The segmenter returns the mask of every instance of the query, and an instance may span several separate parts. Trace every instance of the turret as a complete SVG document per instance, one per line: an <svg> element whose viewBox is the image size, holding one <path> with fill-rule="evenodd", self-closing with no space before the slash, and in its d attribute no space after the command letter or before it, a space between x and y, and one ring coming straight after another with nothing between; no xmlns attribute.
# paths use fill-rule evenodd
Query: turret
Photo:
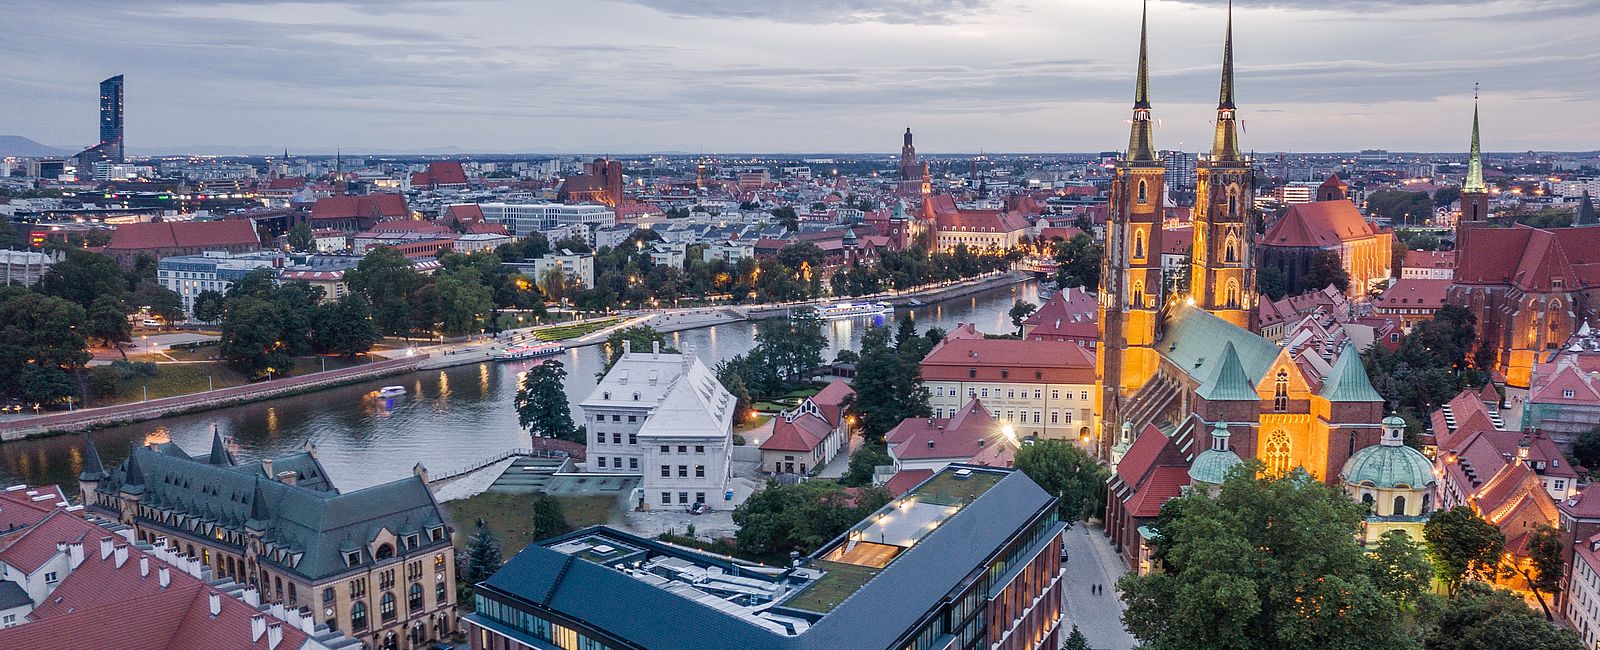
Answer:
<svg viewBox="0 0 1600 650"><path fill-rule="evenodd" d="M1242 159L1237 136L1236 109L1234 94L1234 75L1232 37L1232 5L1230 0L1228 6L1228 13L1221 84L1212 152L1212 161L1238 161Z"/></svg>
<svg viewBox="0 0 1600 650"><path fill-rule="evenodd" d="M1142 14L1136 89L1127 158L1130 162L1154 162L1156 158L1153 142L1153 126L1148 88L1147 3Z"/></svg>
<svg viewBox="0 0 1600 650"><path fill-rule="evenodd" d="M79 476L80 501L86 505L93 502L95 492L100 482L109 476L105 470L101 459L92 439L92 434L85 432L82 456L82 469Z"/></svg>

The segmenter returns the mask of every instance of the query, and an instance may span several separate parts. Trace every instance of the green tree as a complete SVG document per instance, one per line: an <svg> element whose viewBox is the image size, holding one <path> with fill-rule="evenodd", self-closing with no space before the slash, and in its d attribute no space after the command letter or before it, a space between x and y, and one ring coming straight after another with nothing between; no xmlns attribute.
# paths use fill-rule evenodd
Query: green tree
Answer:
<svg viewBox="0 0 1600 650"><path fill-rule="evenodd" d="M1595 427L1580 435L1574 443L1572 453L1575 460L1586 468L1593 470L1600 469L1600 427Z"/></svg>
<svg viewBox="0 0 1600 650"><path fill-rule="evenodd" d="M1265 267L1258 270L1257 275L1257 288L1260 293L1273 301L1279 300L1286 296L1288 291L1287 280L1283 272L1275 267Z"/></svg>
<svg viewBox="0 0 1600 650"><path fill-rule="evenodd" d="M564 388L564 382L567 374L562 363L554 359L548 359L526 371L514 400L520 426L536 437L555 438L580 442L584 442L573 421Z"/></svg>
<svg viewBox="0 0 1600 650"><path fill-rule="evenodd" d="M1498 572L1498 564L1505 540L1499 529L1480 518L1468 507L1458 506L1449 510L1434 513L1424 527L1424 538L1437 576L1450 593L1455 593L1465 580L1474 578L1493 579Z"/></svg>
<svg viewBox="0 0 1600 650"><path fill-rule="evenodd" d="M502 566L502 551L500 542L484 520L478 518L474 532L469 539L466 548L465 570L462 575L468 585L475 585L485 580L495 573Z"/></svg>
<svg viewBox="0 0 1600 650"><path fill-rule="evenodd" d="M290 350L283 340L284 326L283 314L272 302L249 296L240 296L228 300L222 317L219 353L229 366L252 378L259 378L271 375L280 376L293 366Z"/></svg>
<svg viewBox="0 0 1600 650"><path fill-rule="evenodd" d="M770 480L765 489L754 494L736 508L732 516L737 527L736 542L739 549L748 554L771 557L783 556L792 551L809 553L836 537L889 501L889 494L881 487L845 488L828 481L814 481L784 486Z"/></svg>
<svg viewBox="0 0 1600 650"><path fill-rule="evenodd" d="M881 441L865 440L856 450L851 453L847 467L839 482L847 486L863 486L872 484L875 467L893 465L893 459L887 452L885 443Z"/></svg>
<svg viewBox="0 0 1600 650"><path fill-rule="evenodd" d="M1319 250L1313 254L1311 265L1307 273L1302 279L1301 291L1306 292L1319 291L1331 285L1343 293L1350 289L1350 277L1345 269L1338 252L1329 250Z"/></svg>
<svg viewBox="0 0 1600 650"><path fill-rule="evenodd" d="M850 410L858 417L865 435L880 440L884 434L905 419L930 416L929 392L923 384L919 363L907 359L889 344L889 330L884 327L870 327L863 337L856 377L852 384L858 392Z"/></svg>
<svg viewBox="0 0 1600 650"><path fill-rule="evenodd" d="M485 329L486 319L494 307L492 290L483 283L482 275L474 268L466 268L453 272L441 272L435 284L439 295L444 333L450 337L480 333Z"/></svg>
<svg viewBox="0 0 1600 650"><path fill-rule="evenodd" d="M1433 196L1434 207L1438 209L1449 209L1460 197L1460 188L1455 186L1447 186L1436 189Z"/></svg>
<svg viewBox="0 0 1600 650"><path fill-rule="evenodd" d="M1016 327L1018 336L1023 334L1024 323L1039 307L1031 302L1021 301L1016 301L1011 308L1008 313L1014 326Z"/></svg>
<svg viewBox="0 0 1600 650"><path fill-rule="evenodd" d="M544 539L569 532L573 529L566 521L560 501L555 497L545 494L540 494L535 497L532 512L532 535L537 539Z"/></svg>
<svg viewBox="0 0 1600 650"><path fill-rule="evenodd" d="M1367 206L1369 214L1389 219L1395 225L1422 225L1433 216L1435 201L1425 192L1411 192L1392 190L1380 190L1367 196Z"/></svg>
<svg viewBox="0 0 1600 650"><path fill-rule="evenodd" d="M821 353L828 345L823 322L814 308L802 307L793 311L788 319L770 319L763 322L756 338L756 348L753 353L772 366L783 380L792 382L798 380L806 372L821 366L824 362Z"/></svg>
<svg viewBox="0 0 1600 650"><path fill-rule="evenodd" d="M371 304L378 325L385 334L398 336L409 335L413 327L412 316L416 302L414 294L424 283L409 259L392 247L379 247L366 254L355 268L346 272L345 279L351 291L362 294Z"/></svg>
<svg viewBox="0 0 1600 650"><path fill-rule="evenodd" d="M143 283L134 291L132 299L133 305L146 309L153 315L158 317L167 323L177 323L185 319L181 296L175 292L158 284L150 283Z"/></svg>
<svg viewBox="0 0 1600 650"><path fill-rule="evenodd" d="M197 320L214 323L221 319L224 308L224 295L220 292L209 289L201 291L195 298L193 306L194 315Z"/></svg>
<svg viewBox="0 0 1600 650"><path fill-rule="evenodd" d="M1555 620L1547 600L1558 597L1564 572L1562 532L1550 525L1542 525L1532 533L1528 543L1530 561L1526 567L1516 562L1503 562L1506 571L1520 576L1526 581L1545 614L1546 619Z"/></svg>
<svg viewBox="0 0 1600 650"><path fill-rule="evenodd" d="M1483 583L1469 582L1461 585L1459 591L1448 600L1436 627L1424 640L1426 650L1582 650L1582 641L1572 632L1554 627L1528 608L1521 598L1510 592Z"/></svg>
<svg viewBox="0 0 1600 650"><path fill-rule="evenodd" d="M362 295L353 293L344 296L335 303L320 304L314 313L314 326L312 338L313 347L317 352L338 354L348 357L367 352L382 339L382 334L373 318L370 306Z"/></svg>
<svg viewBox="0 0 1600 650"><path fill-rule="evenodd" d="M1414 541L1403 531L1391 530L1382 535L1370 552L1373 559L1378 564L1378 571L1373 574L1379 590L1404 607L1417 603L1427 594L1433 570L1425 549Z"/></svg>
<svg viewBox="0 0 1600 650"><path fill-rule="evenodd" d="M92 357L88 352L84 308L65 299L40 294L17 287L0 287L0 395L13 395L35 403L52 404L63 401L75 393L72 378Z"/></svg>
<svg viewBox="0 0 1600 650"><path fill-rule="evenodd" d="M293 227L286 236L286 242L293 251L306 252L313 251L315 246L315 236L309 224L305 222L302 222Z"/></svg>
<svg viewBox="0 0 1600 650"><path fill-rule="evenodd" d="M1063 519L1069 521L1085 520L1105 512L1106 484L1110 477L1109 470L1098 463L1096 459L1070 440L1046 439L1017 449L1014 465L1047 492L1058 497L1058 511Z"/></svg>
<svg viewBox="0 0 1600 650"><path fill-rule="evenodd" d="M777 218L778 223L791 232L798 231L799 227L798 215L794 208L790 206L784 206L773 210L772 215Z"/></svg>
<svg viewBox="0 0 1600 650"><path fill-rule="evenodd" d="M1055 245L1054 257L1058 264L1057 282L1060 287L1067 288L1083 287L1092 290L1099 286L1101 258L1103 254L1103 247L1094 241L1087 232L1080 232L1069 240Z"/></svg>
<svg viewBox="0 0 1600 650"><path fill-rule="evenodd" d="M37 288L43 294L63 298L88 309L97 297L108 296L120 299L127 293L127 281L121 269L113 259L105 255L75 248L67 249L65 259L52 265L41 278Z"/></svg>
<svg viewBox="0 0 1600 650"><path fill-rule="evenodd" d="M620 359L624 352L624 341L635 352L652 352L652 345L658 345L662 353L677 353L678 351L670 346L665 335L648 325L636 325L614 331L609 334L603 347L606 355L606 363L604 369L598 373L601 378Z"/></svg>
<svg viewBox="0 0 1600 650"><path fill-rule="evenodd" d="M1091 650L1091 649L1085 636L1076 625L1072 625L1071 631L1063 646L1063 650Z"/></svg>
<svg viewBox="0 0 1600 650"><path fill-rule="evenodd" d="M107 347L115 347L125 359L127 353L120 344L132 341L132 327L128 319L128 311L125 305L114 296L106 295L94 300L86 313L85 333L88 337L98 339Z"/></svg>
<svg viewBox="0 0 1600 650"><path fill-rule="evenodd" d="M1155 525L1157 554L1165 570L1142 576L1128 574L1117 583L1128 606L1122 621L1147 650L1273 649L1280 648L1403 648L1413 645L1400 602L1386 592L1377 576L1390 569L1362 550L1355 540L1364 514L1361 507L1336 488L1324 485L1300 470L1283 477L1262 477L1260 462L1249 461L1231 473L1214 496L1207 490L1193 490L1166 503Z"/></svg>

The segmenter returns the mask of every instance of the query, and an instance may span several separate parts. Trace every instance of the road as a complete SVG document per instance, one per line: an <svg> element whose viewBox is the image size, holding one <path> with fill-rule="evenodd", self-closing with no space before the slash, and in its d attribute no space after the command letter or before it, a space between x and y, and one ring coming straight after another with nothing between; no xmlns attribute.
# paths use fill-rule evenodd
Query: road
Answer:
<svg viewBox="0 0 1600 650"><path fill-rule="evenodd" d="M1061 639L1065 640L1074 624L1087 637L1090 647L1099 650L1132 650L1138 644L1122 625L1121 616L1125 608L1115 588L1116 579L1128 571L1101 530L1078 523L1064 531L1064 543L1070 558L1066 565L1065 587L1063 591L1065 617L1062 622ZM1091 593L1094 584L1103 585L1104 593Z"/></svg>

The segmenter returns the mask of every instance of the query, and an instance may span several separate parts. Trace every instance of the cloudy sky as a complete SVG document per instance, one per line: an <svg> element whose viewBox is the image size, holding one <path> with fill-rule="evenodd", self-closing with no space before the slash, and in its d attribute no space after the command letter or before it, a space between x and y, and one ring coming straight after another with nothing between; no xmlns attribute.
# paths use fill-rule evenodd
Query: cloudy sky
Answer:
<svg viewBox="0 0 1600 650"><path fill-rule="evenodd" d="M912 125L924 152L1096 151L1124 147L1137 46L1139 3L1135 0L352 0L301 3L174 0L75 3L38 0L8 7L0 48L0 130L64 148L90 144L95 137L96 83L105 76L127 74L127 141L136 154L221 146L251 151L421 150L608 152L888 152L898 149L900 130ZM1485 148L1496 151L1600 149L1600 7L1596 0L1239 0L1235 13L1238 94L1247 148L1265 151L1342 151L1378 147L1399 151L1457 151L1467 147L1473 82L1482 82ZM1216 97L1226 0L1154 0L1149 7L1157 146L1193 150L1207 145Z"/></svg>

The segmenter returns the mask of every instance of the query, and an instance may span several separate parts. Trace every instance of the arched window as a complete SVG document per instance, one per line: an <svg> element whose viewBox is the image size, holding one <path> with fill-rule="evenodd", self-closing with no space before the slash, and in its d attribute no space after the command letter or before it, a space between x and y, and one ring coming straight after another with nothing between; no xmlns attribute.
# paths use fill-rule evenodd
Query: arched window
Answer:
<svg viewBox="0 0 1600 650"><path fill-rule="evenodd" d="M1230 189L1228 199L1228 205L1227 216L1237 216L1238 207L1237 205L1238 197L1236 192Z"/></svg>
<svg viewBox="0 0 1600 650"><path fill-rule="evenodd" d="M394 620L396 617L396 599L392 592L385 592L380 600L380 617L385 622Z"/></svg>
<svg viewBox="0 0 1600 650"><path fill-rule="evenodd" d="M1405 515L1406 500L1404 495L1395 495L1393 502L1393 508L1392 515L1398 516Z"/></svg>
<svg viewBox="0 0 1600 650"><path fill-rule="evenodd" d="M1367 508L1370 513L1375 501L1373 496L1370 492L1362 493L1361 501Z"/></svg>
<svg viewBox="0 0 1600 650"><path fill-rule="evenodd" d="M1235 280L1231 279L1227 282L1224 296L1225 298L1225 307L1236 308L1240 306L1240 294L1238 285Z"/></svg>
<svg viewBox="0 0 1600 650"><path fill-rule="evenodd" d="M1142 282L1137 281L1132 285L1131 304L1133 306L1140 307L1144 306L1144 286Z"/></svg>
<svg viewBox="0 0 1600 650"><path fill-rule="evenodd" d="M1288 405L1288 374L1286 370L1280 369L1275 378L1274 401L1274 411L1279 412L1286 412Z"/></svg>
<svg viewBox="0 0 1600 650"><path fill-rule="evenodd" d="M1142 230L1135 230L1134 237L1133 257L1136 259L1141 259L1145 257L1144 235Z"/></svg>
<svg viewBox="0 0 1600 650"><path fill-rule="evenodd" d="M1224 261L1228 263L1235 263L1239 262L1238 239L1231 235L1227 237L1225 244Z"/></svg>
<svg viewBox="0 0 1600 650"><path fill-rule="evenodd" d="M1432 512L1433 509L1431 496L1431 492L1426 491L1423 493L1421 514L1426 515Z"/></svg>
<svg viewBox="0 0 1600 650"><path fill-rule="evenodd" d="M394 547L391 545L386 543L379 546L374 556L374 558L379 560L389 558L394 556Z"/></svg>
<svg viewBox="0 0 1600 650"><path fill-rule="evenodd" d="M352 605L350 617L351 617L351 630L357 632L365 630L367 626L367 613L366 606L361 602L357 602Z"/></svg>
<svg viewBox="0 0 1600 650"><path fill-rule="evenodd" d="M408 603L409 611L414 612L423 609L424 599L424 589L420 583L412 583L409 590Z"/></svg>
<svg viewBox="0 0 1600 650"><path fill-rule="evenodd" d="M1279 430L1272 433L1269 437L1265 451L1267 470L1273 475L1286 475L1292 468L1292 459L1291 442L1286 432Z"/></svg>
<svg viewBox="0 0 1600 650"><path fill-rule="evenodd" d="M1146 181L1141 180L1138 184L1137 203L1144 204L1148 202L1148 190Z"/></svg>

